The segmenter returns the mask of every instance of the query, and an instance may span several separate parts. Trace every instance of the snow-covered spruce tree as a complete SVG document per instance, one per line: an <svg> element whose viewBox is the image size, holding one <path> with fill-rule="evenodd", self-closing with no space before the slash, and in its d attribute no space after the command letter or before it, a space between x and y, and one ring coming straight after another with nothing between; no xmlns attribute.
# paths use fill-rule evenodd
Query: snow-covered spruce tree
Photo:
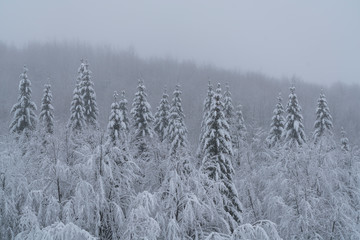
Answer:
<svg viewBox="0 0 360 240"><path fill-rule="evenodd" d="M115 91L114 96L114 102L111 106L111 111L109 119L108 128L108 140L106 153L108 158L109 158L109 162L113 162L113 172L112 174L114 179L113 182L116 186L117 190L112 193L115 195L122 195L121 198L125 203L130 196L129 191L131 183L134 177L134 169L137 167L134 163L129 150L127 135L128 135L128 122L127 115L126 100L124 97L124 91L123 94L123 98L118 104L117 99L117 94ZM123 104L121 111L120 109L120 105ZM120 193L116 192L120 189ZM126 192L127 196L124 196Z"/></svg>
<svg viewBox="0 0 360 240"><path fill-rule="evenodd" d="M24 65L24 72L20 75L19 92L18 102L13 106L10 113L14 114L13 119L9 127L10 132L19 134L25 131L31 131L35 129L36 125L36 116L35 112L37 108L35 103L31 101L31 92L32 94L31 85L31 81L28 79L27 74L28 69Z"/></svg>
<svg viewBox="0 0 360 240"><path fill-rule="evenodd" d="M167 136L166 136L170 144L170 154L174 154L178 148L183 148L187 146L187 128L186 128L184 120L185 116L183 112L182 103L181 96L180 98L181 92L180 87L178 84L173 94L172 104L170 110L169 119L169 123L167 131Z"/></svg>
<svg viewBox="0 0 360 240"><path fill-rule="evenodd" d="M133 120L133 128L134 132L132 142L136 145L137 149L137 155L141 155L143 153L148 150L148 144L147 140L151 139L154 134L152 126L154 118L151 112L151 107L146 98L147 96L145 91L146 89L142 80L139 80L137 89L139 90L135 93L135 97L133 101L132 108L131 112Z"/></svg>
<svg viewBox="0 0 360 240"><path fill-rule="evenodd" d="M119 102L120 120L120 128L126 135L129 133L130 129L130 120L129 120L127 104L128 102L125 96L125 91L122 91L121 99Z"/></svg>
<svg viewBox="0 0 360 240"><path fill-rule="evenodd" d="M346 152L350 151L349 143L349 139L346 137L346 133L343 127L341 129L341 137L340 141L341 145L341 150L345 151Z"/></svg>
<svg viewBox="0 0 360 240"><path fill-rule="evenodd" d="M281 141L281 138L283 133L285 122L285 120L283 116L284 113L284 109L282 103L282 99L281 94L280 92L278 98L278 102L273 112L273 114L272 121L270 127L271 127L269 135L267 138L267 141L269 145L269 147L273 147L274 146Z"/></svg>
<svg viewBox="0 0 360 240"><path fill-rule="evenodd" d="M118 95L116 91L115 91L113 97L114 95L114 101L111 105L111 110L109 118L109 122L107 127L108 131L109 140L113 146L119 146L121 137L121 131L120 133L121 126L120 121L121 123L120 117L119 104L117 101L117 97Z"/></svg>
<svg viewBox="0 0 360 240"><path fill-rule="evenodd" d="M172 125L171 129L169 129L169 133L170 147L170 151L169 151L171 155L174 155L180 151L180 152L186 149L187 145L188 145L187 140L187 131L186 127L183 122L182 122L178 119L174 119Z"/></svg>
<svg viewBox="0 0 360 240"><path fill-rule="evenodd" d="M84 105L84 119L87 126L97 127L98 125L97 119L98 113L98 109L96 101L96 96L94 88L94 84L92 80L91 79L91 71L89 70L89 66L87 62L86 61L82 74L80 84L80 89L81 95ZM81 65L79 69L79 74L81 74L82 66L84 65Z"/></svg>
<svg viewBox="0 0 360 240"><path fill-rule="evenodd" d="M303 122L303 118L301 114L301 107L298 102L297 97L295 93L295 88L294 86L290 88L291 93L289 95L289 99L286 110L287 114L284 130L283 134L285 142L286 145L290 147L295 146L299 146L303 145L306 141L306 137L305 135Z"/></svg>
<svg viewBox="0 0 360 240"><path fill-rule="evenodd" d="M207 95L204 101L203 112L203 116L201 124L201 130L199 140L199 145L197 151L197 155L201 157L203 156L204 152L204 135L207 129L207 125L206 123L209 115L213 97L214 93L213 88L213 86L209 80L208 84L208 88Z"/></svg>
<svg viewBox="0 0 360 240"><path fill-rule="evenodd" d="M44 94L42 100L41 108L39 117L39 121L46 133L51 134L53 133L54 129L54 109L52 105L52 98L51 85L49 84L45 84L44 87Z"/></svg>
<svg viewBox="0 0 360 240"><path fill-rule="evenodd" d="M245 138L247 130L243 116L242 110L242 106L239 104L236 108L233 125L234 131L233 129L232 139L233 145L235 149L235 150L239 150L241 145L241 142L246 140L245 139Z"/></svg>
<svg viewBox="0 0 360 240"><path fill-rule="evenodd" d="M168 100L169 95L167 93L166 89L165 89L161 100L154 117L155 117L154 128L155 132L157 133L161 142L165 139L167 128L169 124L169 112L170 106Z"/></svg>
<svg viewBox="0 0 360 240"><path fill-rule="evenodd" d="M322 91L321 93L318 102L316 113L316 120L314 126L314 135L315 143L317 143L321 137L325 135L332 136L332 130L333 126L332 123L332 119L325 95Z"/></svg>
<svg viewBox="0 0 360 240"><path fill-rule="evenodd" d="M224 105L222 101L221 90L220 84L219 83L213 98L206 124L206 131L204 135L204 156L202 166L203 171L213 183L212 185L220 184L219 190L221 193L221 200L217 203L221 209L223 217L227 223L227 230L231 232L241 223L242 219L241 214L242 210L241 204L239 200L237 191L233 182L233 176L234 172L231 161L232 151L232 147L231 138L229 132L229 126L226 120L224 112Z"/></svg>
<svg viewBox="0 0 360 240"><path fill-rule="evenodd" d="M229 85L227 83L226 85L226 90L224 93L224 111L225 117L227 120L231 130L231 128L232 128L235 115L234 108L232 102L231 93L229 89Z"/></svg>
<svg viewBox="0 0 360 240"><path fill-rule="evenodd" d="M71 103L70 111L71 113L70 118L68 123L68 127L74 132L79 132L83 130L85 126L84 115L84 106L83 101L81 96L79 83L77 83L75 88L73 92L73 99Z"/></svg>

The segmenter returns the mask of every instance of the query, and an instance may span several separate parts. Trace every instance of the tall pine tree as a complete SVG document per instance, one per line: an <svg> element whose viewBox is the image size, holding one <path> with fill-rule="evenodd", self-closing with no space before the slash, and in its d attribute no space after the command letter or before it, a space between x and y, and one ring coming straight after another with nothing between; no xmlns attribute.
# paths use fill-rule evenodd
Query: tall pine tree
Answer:
<svg viewBox="0 0 360 240"><path fill-rule="evenodd" d="M298 102L297 97L295 93L295 88L294 86L290 88L291 93L289 95L289 99L286 110L287 114L285 126L283 135L284 135L286 145L291 147L292 146L299 146L303 145L306 141L306 137L305 135L303 122L303 118L301 114L301 107Z"/></svg>
<svg viewBox="0 0 360 240"><path fill-rule="evenodd" d="M222 199L221 205L223 209L222 211L224 219L227 221L229 231L232 231L241 223L242 219L241 215L242 209L235 186L233 182L233 178L234 170L231 163L232 151L232 147L231 138L229 132L229 126L224 113L224 105L222 101L221 90L220 84L219 83L213 98L206 124L206 131L204 135L204 151L205 153L202 164L202 168L204 172L215 184L220 183L219 191L220 191Z"/></svg>
<svg viewBox="0 0 360 240"><path fill-rule="evenodd" d="M271 127L269 135L267 138L268 143L271 148L281 141L281 139L284 129L285 120L283 116L284 113L284 109L282 103L282 99L281 94L280 92L278 98L278 102L273 112L272 122L270 127Z"/></svg>
<svg viewBox="0 0 360 240"><path fill-rule="evenodd" d="M242 106L239 104L236 108L233 125L233 129L232 138L233 145L238 151L240 148L241 142L245 140L246 133L247 129L245 125L245 122L243 116L242 110Z"/></svg>
<svg viewBox="0 0 360 240"><path fill-rule="evenodd" d="M31 86L31 82L28 78L27 73L28 69L24 65L24 72L20 75L19 92L18 102L12 107L11 112L14 116L12 121L9 127L10 132L19 134L25 131L30 131L35 129L36 125L36 116L35 112L37 108L35 103L31 101L31 92L32 94Z"/></svg>
<svg viewBox="0 0 360 240"><path fill-rule="evenodd" d="M83 130L85 126L84 115L84 106L80 91L80 82L78 82L73 92L73 99L71 103L70 113L71 112L70 118L68 123L68 127L72 129L71 130L75 132L79 132Z"/></svg>
<svg viewBox="0 0 360 240"><path fill-rule="evenodd" d="M54 109L52 105L52 98L51 85L49 84L45 84L44 87L44 94L42 100L41 108L39 118L40 123L44 129L46 133L51 134L53 133L54 129Z"/></svg>
<svg viewBox="0 0 360 240"><path fill-rule="evenodd" d="M316 120L314 126L314 135L315 143L317 143L321 137L325 135L329 135L332 136L332 130L333 126L332 123L332 119L325 95L322 91L321 93L318 102L316 113Z"/></svg>
<svg viewBox="0 0 360 240"><path fill-rule="evenodd" d="M168 100L169 95L167 93L166 89L165 89L161 100L156 112L155 116L154 129L155 131L158 135L161 142L165 139L167 128L169 124L169 114L170 106Z"/></svg>
<svg viewBox="0 0 360 240"><path fill-rule="evenodd" d="M153 130L153 126L154 118L151 112L151 107L147 100L147 95L145 91L146 89L142 80L139 80L137 89L139 90L135 93L135 97L133 101L131 113L132 114L134 135L132 140L138 148L138 154L142 154L144 151L148 150L147 147L149 138L152 138L154 134Z"/></svg>
<svg viewBox="0 0 360 240"><path fill-rule="evenodd" d="M210 110L212 103L214 93L213 88L213 86L209 80L208 84L208 88L207 95L204 101L203 108L203 116L201 124L201 129L198 148L197 153L198 156L202 157L204 153L204 135L207 129L207 123L210 112Z"/></svg>
<svg viewBox="0 0 360 240"><path fill-rule="evenodd" d="M79 69L80 78L81 78L80 84L80 88L81 96L83 100L84 108L84 116L85 122L88 126L97 127L98 125L97 119L98 113L98 109L96 101L96 96L94 88L94 84L92 80L91 79L91 71L89 70L89 66L87 62L86 62L84 66L82 63ZM82 70L82 75L81 73Z"/></svg>
<svg viewBox="0 0 360 240"><path fill-rule="evenodd" d="M231 93L229 89L229 85L227 83L226 85L226 90L224 93L224 110L225 118L226 118L231 129L233 129L232 128L234 121L235 114L234 109L232 102L232 100Z"/></svg>
<svg viewBox="0 0 360 240"><path fill-rule="evenodd" d="M117 101L117 97L118 95L116 91L115 91L113 97L114 95L114 101L111 105L111 110L109 118L109 122L107 127L108 131L109 140L113 146L118 146L120 145L121 137L120 132L121 126L120 121L121 123L120 115L119 104Z"/></svg>
<svg viewBox="0 0 360 240"><path fill-rule="evenodd" d="M171 105L169 117L169 124L167 132L167 137L170 144L171 151L170 149L171 154L173 154L180 148L184 149L187 145L187 130L184 119L185 119L185 115L183 111L182 105L181 94L180 86L178 85L177 85L175 90L173 93L172 105Z"/></svg>
<svg viewBox="0 0 360 240"><path fill-rule="evenodd" d="M125 96L125 91L122 91L121 99L119 103L120 119L120 123L121 129L124 133L124 134L128 135L128 134L130 130L130 122L128 114L128 110L127 106L128 102Z"/></svg>

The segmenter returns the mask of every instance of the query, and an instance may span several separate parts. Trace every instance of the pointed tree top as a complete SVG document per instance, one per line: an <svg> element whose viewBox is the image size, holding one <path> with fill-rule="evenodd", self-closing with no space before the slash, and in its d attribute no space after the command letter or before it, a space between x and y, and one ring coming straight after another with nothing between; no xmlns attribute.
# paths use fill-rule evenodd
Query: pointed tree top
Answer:
<svg viewBox="0 0 360 240"><path fill-rule="evenodd" d="M177 92L180 88L180 85L178 83L175 88Z"/></svg>
<svg viewBox="0 0 360 240"><path fill-rule="evenodd" d="M84 59L81 58L80 60L81 64L84 63Z"/></svg>
<svg viewBox="0 0 360 240"><path fill-rule="evenodd" d="M123 90L122 93L122 99L125 99L125 90Z"/></svg>
<svg viewBox="0 0 360 240"><path fill-rule="evenodd" d="M291 88L290 86L290 90L293 95L295 91L295 88L294 83Z"/></svg>
<svg viewBox="0 0 360 240"><path fill-rule="evenodd" d="M281 92L279 92L278 97L279 98L277 98L280 103L282 100L282 96Z"/></svg>
<svg viewBox="0 0 360 240"><path fill-rule="evenodd" d="M221 89L221 84L219 82L217 85L218 90L220 87Z"/></svg>
<svg viewBox="0 0 360 240"><path fill-rule="evenodd" d="M167 86L165 84L163 92L165 94L167 94Z"/></svg>
<svg viewBox="0 0 360 240"><path fill-rule="evenodd" d="M24 72L22 73L26 74L28 70L28 67L27 69L26 65L23 66L23 70Z"/></svg>
<svg viewBox="0 0 360 240"><path fill-rule="evenodd" d="M209 90L212 90L213 86L210 80L208 82L208 86Z"/></svg>
<svg viewBox="0 0 360 240"><path fill-rule="evenodd" d="M141 85L143 85L144 82L142 78L139 78L138 80L138 84Z"/></svg>
<svg viewBox="0 0 360 240"><path fill-rule="evenodd" d="M47 90L48 90L52 87L51 86L48 82L47 84L44 84L44 88Z"/></svg>
<svg viewBox="0 0 360 240"><path fill-rule="evenodd" d="M114 96L114 102L116 102L118 94L117 91L114 91L113 98Z"/></svg>

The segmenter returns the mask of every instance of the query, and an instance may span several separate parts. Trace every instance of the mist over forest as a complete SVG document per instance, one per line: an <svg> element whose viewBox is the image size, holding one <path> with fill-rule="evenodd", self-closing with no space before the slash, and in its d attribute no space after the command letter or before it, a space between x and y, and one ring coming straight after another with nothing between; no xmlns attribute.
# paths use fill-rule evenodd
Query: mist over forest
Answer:
<svg viewBox="0 0 360 240"><path fill-rule="evenodd" d="M34 43L21 48L0 43L0 177L0 240L113 240L241 240L360 239L360 137L360 85L337 83L321 86L290 75L279 79L257 72L243 72L169 58L140 58L133 48L124 50L72 42Z"/></svg>
<svg viewBox="0 0 360 240"><path fill-rule="evenodd" d="M255 128L261 127L265 131L269 130L274 107L279 91L286 102L290 87L295 84L304 119L305 131L310 136L313 129L315 118L316 103L322 88L326 95L333 119L334 131L337 139L340 139L340 130L342 126L348 133L348 137L353 144L359 144L360 120L359 104L360 100L360 85L354 84L336 83L324 86L307 82L306 79L299 79L295 76L285 76L281 79L277 79L260 72L245 72L226 70L210 65L200 65L193 61L179 60L168 58L149 58L145 59L138 57L134 49L121 50L106 46L95 46L72 42L60 42L38 43L34 42L20 48L0 43L0 80L1 84L0 93L0 133L5 134L8 130L11 118L10 109L17 100L18 94L19 76L25 64L29 70L28 75L32 82L33 100L39 106L44 84L51 83L54 98L55 118L56 123L64 125L68 120L70 113L69 109L73 90L76 83L77 71L81 59L87 59L92 73L99 110L99 122L102 127L106 127L114 90L119 92L125 89L127 99L131 104L139 78L143 79L147 89L149 102L154 113L159 103L164 87L171 93L174 89L176 84L180 84L182 89L185 118L189 133L189 139L192 143L196 143L199 137L203 103L206 93L207 85L210 80L214 84L220 82L224 87L227 82L230 86L234 105L242 104L245 123L248 127Z"/></svg>

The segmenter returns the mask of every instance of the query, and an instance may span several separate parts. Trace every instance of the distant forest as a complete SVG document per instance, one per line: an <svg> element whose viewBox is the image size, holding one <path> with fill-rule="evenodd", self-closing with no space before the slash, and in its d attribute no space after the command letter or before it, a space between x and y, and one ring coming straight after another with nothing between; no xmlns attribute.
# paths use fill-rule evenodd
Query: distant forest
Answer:
<svg viewBox="0 0 360 240"><path fill-rule="evenodd" d="M91 239L158 240L224 240L247 239L251 240L312 239L360 239L360 150L357 144L359 128L359 86L336 84L328 88L309 84L294 78L278 80L254 73L239 73L222 70L209 66L198 66L194 63L163 59L140 60L133 51L118 52L110 48L95 48L63 44L32 45L21 50L3 45L0 50L1 62L1 121L3 134L0 134L0 239L87 240Z"/></svg>
<svg viewBox="0 0 360 240"><path fill-rule="evenodd" d="M115 89L119 92L125 89L127 99L131 102L134 96L139 77L143 79L147 87L148 99L154 113L160 100L165 86L171 94L177 83L181 85L183 96L183 106L186 117L185 121L188 127L190 142L196 143L199 136L203 104L203 100L206 95L208 81L230 85L234 105L241 104L247 128L262 128L267 132L270 128L272 112L277 102L276 98L280 91L286 103L289 92L289 88L294 82L304 118L305 132L310 135L313 129L317 99L322 88L325 92L333 119L334 131L336 136L340 136L341 126L347 131L351 143L359 145L360 119L359 105L360 101L360 85L349 85L341 83L336 83L330 86L323 86L312 84L292 76L276 79L257 72L244 72L224 70L213 66L202 66L190 61L181 61L164 58L141 59L132 48L122 51L107 47L94 47L73 43L55 43L32 43L22 48L18 48L0 43L0 112L0 134L7 133L11 118L10 111L18 96L19 75L22 71L23 64L29 68L28 76L32 83L33 99L38 106L40 103L44 84L51 83L54 98L55 120L64 124L68 119L70 114L69 110L77 75L77 69L83 57L89 62L95 87L99 109L99 121L101 126L106 126Z"/></svg>

